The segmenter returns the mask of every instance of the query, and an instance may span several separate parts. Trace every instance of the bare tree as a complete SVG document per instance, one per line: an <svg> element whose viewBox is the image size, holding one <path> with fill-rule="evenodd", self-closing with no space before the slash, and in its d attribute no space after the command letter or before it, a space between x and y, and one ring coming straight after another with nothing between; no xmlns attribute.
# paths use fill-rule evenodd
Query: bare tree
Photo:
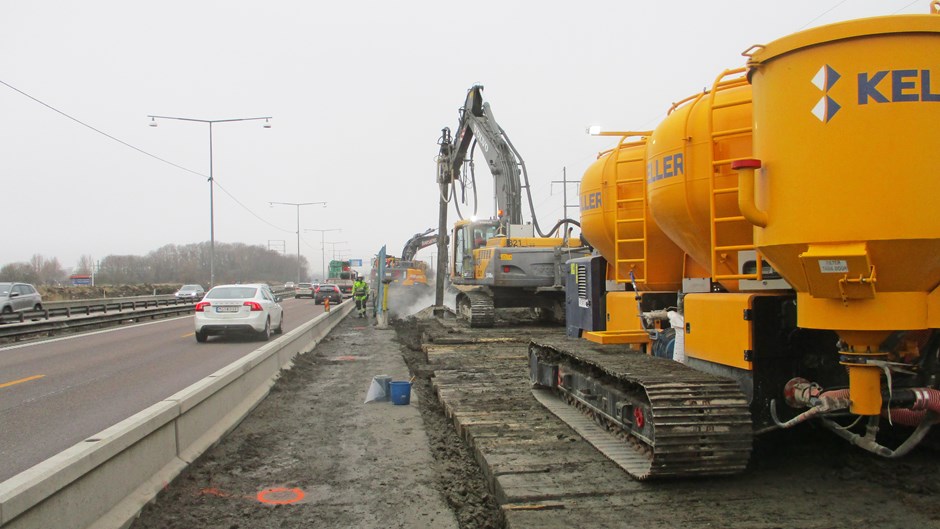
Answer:
<svg viewBox="0 0 940 529"><path fill-rule="evenodd" d="M75 272L76 274L89 275L93 274L94 266L94 260L92 256L86 254L81 256L76 267Z"/></svg>
<svg viewBox="0 0 940 529"><path fill-rule="evenodd" d="M9 263L0 268L0 278L4 281L8 281L32 283L38 283L39 276L33 269L30 263L22 262L17 263Z"/></svg>

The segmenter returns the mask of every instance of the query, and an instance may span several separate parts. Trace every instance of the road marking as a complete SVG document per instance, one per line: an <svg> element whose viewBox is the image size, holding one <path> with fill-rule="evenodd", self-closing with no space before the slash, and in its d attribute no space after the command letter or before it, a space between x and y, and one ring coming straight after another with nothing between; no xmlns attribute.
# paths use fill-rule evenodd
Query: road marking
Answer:
<svg viewBox="0 0 940 529"><path fill-rule="evenodd" d="M193 315L185 315L183 316L168 318L149 322L123 326L85 333L75 334L47 340L42 340L21 344L4 347L0 347L0 351L4 351L30 347L63 341L79 339L90 336L115 332L120 332L144 326L158 325L186 318L192 319Z"/></svg>
<svg viewBox="0 0 940 529"><path fill-rule="evenodd" d="M191 332L191 333L186 334L182 336L182 338L186 338L191 337L195 335L195 332Z"/></svg>
<svg viewBox="0 0 940 529"><path fill-rule="evenodd" d="M42 378L46 375L35 375L28 377L0 384L0 388L4 388L10 386Z"/></svg>
<svg viewBox="0 0 940 529"><path fill-rule="evenodd" d="M264 489L257 494L257 500L262 503L274 505L285 505L295 503L304 499L305 494L300 488L294 488L290 489L283 487Z"/></svg>

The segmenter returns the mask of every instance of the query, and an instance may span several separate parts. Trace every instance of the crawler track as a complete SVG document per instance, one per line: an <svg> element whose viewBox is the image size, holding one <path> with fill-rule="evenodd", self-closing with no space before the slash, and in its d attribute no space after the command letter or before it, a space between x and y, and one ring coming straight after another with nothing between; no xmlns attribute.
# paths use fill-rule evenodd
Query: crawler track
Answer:
<svg viewBox="0 0 940 529"><path fill-rule="evenodd" d="M470 327L475 328L489 328L494 326L495 320L495 311L494 302L492 296L485 292L477 290L462 293L465 297L459 312L460 316L467 319Z"/></svg>
<svg viewBox="0 0 940 529"><path fill-rule="evenodd" d="M555 389L556 397L546 396L543 390L536 390L538 400L634 477L641 480L668 477L723 475L739 473L745 469L751 452L752 426L747 400L735 382L696 371L676 362L653 358L637 352L599 352L586 342L558 341L534 341L528 346L533 382ZM577 408L598 426L592 430L584 421L574 420L570 414L571 407Z"/></svg>

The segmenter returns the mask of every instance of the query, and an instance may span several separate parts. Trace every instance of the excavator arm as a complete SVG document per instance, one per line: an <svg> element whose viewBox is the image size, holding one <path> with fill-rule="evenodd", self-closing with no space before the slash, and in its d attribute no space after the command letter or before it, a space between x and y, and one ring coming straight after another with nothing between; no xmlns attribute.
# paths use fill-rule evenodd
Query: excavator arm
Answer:
<svg viewBox="0 0 940 529"><path fill-rule="evenodd" d="M430 228L422 233L418 233L406 242L402 250L401 259L404 261L412 261L419 250L423 249L436 243L438 237L434 228Z"/></svg>
<svg viewBox="0 0 940 529"><path fill-rule="evenodd" d="M450 130L444 128L439 158L441 183L451 183L459 179L465 158L472 148L474 139L478 142L488 167L494 179L494 189L497 207L504 215L503 221L513 224L522 224L520 167L524 163L509 143L504 131L497 123L488 103L483 102L482 95L483 85L475 85L469 89L465 103L460 110L460 118L453 141L451 141Z"/></svg>

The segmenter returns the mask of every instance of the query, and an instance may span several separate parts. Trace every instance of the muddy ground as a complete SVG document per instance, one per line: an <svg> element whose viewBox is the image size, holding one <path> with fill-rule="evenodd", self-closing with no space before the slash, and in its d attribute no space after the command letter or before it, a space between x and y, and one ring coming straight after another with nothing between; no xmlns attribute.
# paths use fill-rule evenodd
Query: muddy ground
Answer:
<svg viewBox="0 0 940 529"><path fill-rule="evenodd" d="M210 450L148 507L133 528L156 528L425 527L496 528L507 524L466 444L455 433L452 421L445 417L430 387L431 367L420 349L421 331L413 320L397 325L397 339L391 331L378 331L352 316L340 324L322 344L282 377L268 398L232 434ZM881 459L849 446L823 430L807 425L785 433L758 438L749 468L743 475L727 478L638 484L618 471L624 491L611 497L618 506L634 514L613 525L599 525L586 518L573 520L562 511L540 511L538 515L567 527L619 527L838 528L940 528L940 452L922 448L898 462ZM416 376L412 406L362 403L371 376L386 371L396 379ZM287 489L268 493L267 499L294 501L302 490L305 499L284 505L260 504L257 496L273 489Z"/></svg>
<svg viewBox="0 0 940 529"><path fill-rule="evenodd" d="M136 529L257 529L322 527L337 528L393 528L397 527L492 528L501 526L499 510L486 489L477 466L441 412L425 376L415 379L410 406L397 406L387 402L363 403L373 375L386 374L397 380L407 380L411 375L403 359L416 360L420 353L399 346L393 330L379 330L352 314L339 324L314 351L298 358L293 368L283 374L268 397L225 439L206 453L147 507L132 527ZM427 373L416 365L417 372Z"/></svg>

